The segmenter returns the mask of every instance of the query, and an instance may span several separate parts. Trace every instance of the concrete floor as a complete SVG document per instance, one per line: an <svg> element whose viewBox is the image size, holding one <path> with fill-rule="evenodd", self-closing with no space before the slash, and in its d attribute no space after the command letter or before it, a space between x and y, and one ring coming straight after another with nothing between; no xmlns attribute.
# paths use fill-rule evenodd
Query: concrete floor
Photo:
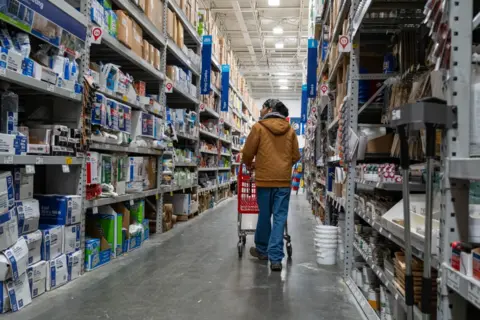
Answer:
<svg viewBox="0 0 480 320"><path fill-rule="evenodd" d="M142 248L99 269L86 274L69 284L35 299L32 304L18 313L9 315L3 319L74 320L105 319L124 320L128 319L143 320L155 319L194 320L264 319L357 319L361 318L336 267L320 267L316 264L311 231L314 221L304 195L292 195L290 207L289 226L293 248L293 262L285 263L282 273L271 273L267 264L245 255L240 261L237 254L236 215L236 200L227 200L215 209L203 214L188 222L177 226L171 231L146 242ZM247 248L252 245L253 236L247 238Z"/></svg>

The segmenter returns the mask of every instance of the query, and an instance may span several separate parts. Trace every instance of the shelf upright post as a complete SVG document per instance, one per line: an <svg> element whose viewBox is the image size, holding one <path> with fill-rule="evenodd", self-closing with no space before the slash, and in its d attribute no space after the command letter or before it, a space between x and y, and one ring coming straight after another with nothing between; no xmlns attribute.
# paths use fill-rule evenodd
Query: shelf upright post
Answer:
<svg viewBox="0 0 480 320"><path fill-rule="evenodd" d="M353 241L354 239L355 201L354 197L355 193L355 181L356 155L355 153L347 164L348 171L347 176L346 201L344 208L345 208L345 256L344 275L345 279L350 278L353 262L354 253ZM355 80L359 77L360 43L360 35L358 32L352 40L352 49L350 55L350 63L347 94L349 101L346 114L344 118L344 132L343 137L346 137L350 129L356 133L358 129L357 127L358 119L358 104L359 82ZM353 18L361 0L352 0L349 17L350 23L350 34L352 34ZM344 156L350 153L350 150L347 150L348 143L346 138L344 138Z"/></svg>
<svg viewBox="0 0 480 320"><path fill-rule="evenodd" d="M441 182L441 206L439 262L449 266L451 262L451 244L455 241L468 241L469 180L450 179L450 160L457 158L469 158L472 151L470 140L471 92L472 25L464 22L473 18L473 0L449 0L449 25L451 29L451 41L450 72L447 82L447 103L452 106L456 112L457 118L456 126L448 130L443 134L442 157L442 169L444 176ZM437 301L437 319L446 320L466 320L468 303L460 296L447 288L447 272L446 268L441 268L441 286L439 286Z"/></svg>
<svg viewBox="0 0 480 320"><path fill-rule="evenodd" d="M80 248L84 253L85 251L86 218L86 160L87 158L85 153L80 170L80 176L78 182L77 195L80 195L82 199L81 220ZM83 81L83 75L89 70L90 55L91 37L89 33L89 29L87 27L87 34L84 52L81 58L81 62L79 68L79 73L81 75L81 81ZM80 0L80 12L89 20L91 8L91 0ZM81 101L80 108L80 115L77 127L82 130L83 128L83 106ZM84 269L85 263L85 255L81 254L81 271L82 275L85 271Z"/></svg>

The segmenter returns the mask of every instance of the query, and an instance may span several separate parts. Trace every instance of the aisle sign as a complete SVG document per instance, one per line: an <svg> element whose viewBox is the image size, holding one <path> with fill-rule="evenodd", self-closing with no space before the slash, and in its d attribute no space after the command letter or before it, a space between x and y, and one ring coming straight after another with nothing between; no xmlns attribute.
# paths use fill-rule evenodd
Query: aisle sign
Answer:
<svg viewBox="0 0 480 320"><path fill-rule="evenodd" d="M320 87L320 90L321 96L328 96L329 91L329 87L327 83L322 83Z"/></svg>
<svg viewBox="0 0 480 320"><path fill-rule="evenodd" d="M167 78L165 82L165 93L172 93L173 91L173 82L171 80Z"/></svg>
<svg viewBox="0 0 480 320"><path fill-rule="evenodd" d="M308 45L307 68L307 92L309 98L315 98L317 94L317 74L318 60L317 62L318 54L318 41L315 39L308 39Z"/></svg>
<svg viewBox="0 0 480 320"><path fill-rule="evenodd" d="M302 87L301 109L301 121L304 125L306 123L307 117L308 103L307 84L303 84Z"/></svg>
<svg viewBox="0 0 480 320"><path fill-rule="evenodd" d="M345 35L340 35L342 36L339 36L338 44L338 48L339 52L350 52L352 49L352 45L349 36Z"/></svg>
<svg viewBox="0 0 480 320"><path fill-rule="evenodd" d="M296 117L292 117L291 119L290 117L290 122L292 127L295 131L296 135L298 136L302 135L304 130L302 130L303 128L303 126L301 122L301 118Z"/></svg>
<svg viewBox="0 0 480 320"><path fill-rule="evenodd" d="M200 112L204 112L206 108L204 103L201 103L200 106Z"/></svg>
<svg viewBox="0 0 480 320"><path fill-rule="evenodd" d="M221 85L222 83L221 92L221 111L224 112L228 112L229 96L229 83L230 65L228 65L224 64L223 66L222 64L222 74Z"/></svg>
<svg viewBox="0 0 480 320"><path fill-rule="evenodd" d="M212 46L212 36L210 35L203 36L202 56L201 79L201 94L206 95L210 94L211 88L211 68Z"/></svg>
<svg viewBox="0 0 480 320"><path fill-rule="evenodd" d="M91 30L91 36L93 40L92 41L93 44L100 44L102 39L103 33L103 32L102 28L98 27L92 27Z"/></svg>

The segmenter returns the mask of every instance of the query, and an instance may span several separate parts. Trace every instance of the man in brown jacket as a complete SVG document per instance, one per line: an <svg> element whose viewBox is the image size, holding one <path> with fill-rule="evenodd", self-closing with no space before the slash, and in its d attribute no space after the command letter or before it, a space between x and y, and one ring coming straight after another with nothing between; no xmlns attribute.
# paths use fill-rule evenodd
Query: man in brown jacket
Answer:
<svg viewBox="0 0 480 320"><path fill-rule="evenodd" d="M255 178L257 189L257 200L259 208L259 213L255 237L255 246L250 249L251 255L262 260L270 259L272 271L282 271L283 250L284 244L283 239L284 227L287 220L291 188L292 166L300 159L300 155L297 137L295 132L286 119L288 115L288 109L281 101L274 99L269 99L264 104L261 110L261 120L253 126L242 151L242 160L246 166L251 168L255 156ZM273 228L271 221L273 214Z"/></svg>

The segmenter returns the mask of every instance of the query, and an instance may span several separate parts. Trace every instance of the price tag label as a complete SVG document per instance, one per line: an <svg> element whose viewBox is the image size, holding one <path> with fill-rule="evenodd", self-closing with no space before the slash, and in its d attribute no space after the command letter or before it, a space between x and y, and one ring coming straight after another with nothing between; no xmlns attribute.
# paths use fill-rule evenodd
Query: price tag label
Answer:
<svg viewBox="0 0 480 320"><path fill-rule="evenodd" d="M72 158L71 157L67 157L65 158L65 162L67 165L71 165L72 163Z"/></svg>
<svg viewBox="0 0 480 320"><path fill-rule="evenodd" d="M447 277L447 286L456 291L459 292L460 286L460 275L455 273L454 271L448 270Z"/></svg>
<svg viewBox="0 0 480 320"><path fill-rule="evenodd" d="M33 165L26 165L25 168L27 174L35 174L35 166Z"/></svg>
<svg viewBox="0 0 480 320"><path fill-rule="evenodd" d="M36 165L43 165L44 161L43 157L36 157L35 161Z"/></svg>
<svg viewBox="0 0 480 320"><path fill-rule="evenodd" d="M383 227L380 227L379 232L382 233L383 231Z"/></svg>
<svg viewBox="0 0 480 320"><path fill-rule="evenodd" d="M156 200L159 200L160 196L159 198L159 194L156 194L155 197Z"/></svg>
<svg viewBox="0 0 480 320"><path fill-rule="evenodd" d="M47 91L51 92L55 92L54 91L55 86L52 84L48 84L46 88L47 90Z"/></svg>
<svg viewBox="0 0 480 320"><path fill-rule="evenodd" d="M399 120L401 117L401 110L399 109L395 110L392 110L392 120Z"/></svg>
<svg viewBox="0 0 480 320"><path fill-rule="evenodd" d="M480 287L478 284L470 283L468 285L468 300L478 308L480 308Z"/></svg>
<svg viewBox="0 0 480 320"><path fill-rule="evenodd" d="M6 156L4 159L4 164L13 164L13 156Z"/></svg>
<svg viewBox="0 0 480 320"><path fill-rule="evenodd" d="M395 300L398 300L399 296L399 295L397 292L395 295Z"/></svg>
<svg viewBox="0 0 480 320"><path fill-rule="evenodd" d="M98 214L98 207L93 207L92 210L93 214Z"/></svg>
<svg viewBox="0 0 480 320"><path fill-rule="evenodd" d="M69 165L62 165L62 172L65 173L70 173L70 169Z"/></svg>
<svg viewBox="0 0 480 320"><path fill-rule="evenodd" d="M130 205L134 205L134 200L132 198L130 201Z"/></svg>

